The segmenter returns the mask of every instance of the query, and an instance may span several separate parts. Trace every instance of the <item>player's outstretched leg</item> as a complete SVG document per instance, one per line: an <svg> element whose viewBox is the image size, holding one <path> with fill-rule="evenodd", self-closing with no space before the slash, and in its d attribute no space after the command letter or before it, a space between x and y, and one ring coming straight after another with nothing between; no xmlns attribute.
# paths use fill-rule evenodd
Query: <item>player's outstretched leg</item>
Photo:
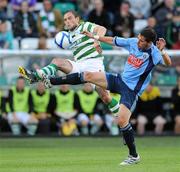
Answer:
<svg viewBox="0 0 180 172"><path fill-rule="evenodd" d="M68 60L60 58L54 58L50 64L38 70L34 71L30 71L26 69L25 68L20 66L18 69L19 73L25 78L31 82L29 83L34 83L40 80L42 80L43 76L51 76L51 77L56 75L57 71L59 70L67 74L71 72L72 70L72 65Z"/></svg>
<svg viewBox="0 0 180 172"><path fill-rule="evenodd" d="M19 66L18 69L18 71L20 74L21 75L26 79L32 84L33 83L38 82L38 81L40 78L39 79L35 72L28 70L21 66Z"/></svg>
<svg viewBox="0 0 180 172"><path fill-rule="evenodd" d="M140 162L140 157L137 153L136 148L134 137L134 131L130 123L129 122L130 117L132 113L131 112L124 104L120 104L120 108L118 114L118 118L117 118L119 126L120 126L123 136L125 142L129 150L129 154L127 158L120 163L120 165L129 165L136 164Z"/></svg>
<svg viewBox="0 0 180 172"><path fill-rule="evenodd" d="M46 88L51 88L53 84L54 85L58 85L69 84L73 85L82 84L88 82L98 85L100 86L98 88L96 85L96 90L98 93L103 102L107 105L110 111L111 111L115 116L118 111L119 107L119 103L113 98L112 98L107 90L105 90L107 84L106 81L106 77L104 72L86 72L82 73L75 73L67 75L62 77L50 78L43 74L43 81ZM102 86L103 88L100 87Z"/></svg>
<svg viewBox="0 0 180 172"><path fill-rule="evenodd" d="M53 86L51 85L62 85L66 84L75 85L86 83L86 81L84 79L84 73L72 73L74 74L69 74L65 76L59 77L49 77L44 74L42 74L42 80L46 88L49 88Z"/></svg>

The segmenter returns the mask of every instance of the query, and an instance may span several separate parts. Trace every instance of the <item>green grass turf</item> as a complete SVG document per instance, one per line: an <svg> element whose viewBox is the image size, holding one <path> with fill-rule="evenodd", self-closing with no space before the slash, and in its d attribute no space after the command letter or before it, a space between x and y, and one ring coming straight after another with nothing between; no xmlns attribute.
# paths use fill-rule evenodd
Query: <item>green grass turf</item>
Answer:
<svg viewBox="0 0 180 172"><path fill-rule="evenodd" d="M138 150L142 158L141 163L131 166L122 167L118 166L119 162L127 156L127 149L122 143L121 139L116 137L117 138L28 138L10 139L6 138L0 139L0 172L70 172L138 172L180 172L180 137L157 137L137 138Z"/></svg>

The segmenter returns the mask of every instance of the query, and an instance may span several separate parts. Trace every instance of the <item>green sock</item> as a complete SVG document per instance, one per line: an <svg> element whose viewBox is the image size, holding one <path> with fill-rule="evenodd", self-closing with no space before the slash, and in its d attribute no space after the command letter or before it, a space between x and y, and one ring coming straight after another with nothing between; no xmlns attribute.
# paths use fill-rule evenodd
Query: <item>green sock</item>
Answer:
<svg viewBox="0 0 180 172"><path fill-rule="evenodd" d="M55 76L57 71L58 71L58 69L57 65L53 64L50 64L46 66L39 70L42 70L40 71L49 76ZM41 79L41 77L37 74L39 73L35 72L36 77L39 79Z"/></svg>
<svg viewBox="0 0 180 172"><path fill-rule="evenodd" d="M108 103L108 107L110 111L114 114L116 114L119 110L119 105L118 101L113 98L112 98L111 102Z"/></svg>

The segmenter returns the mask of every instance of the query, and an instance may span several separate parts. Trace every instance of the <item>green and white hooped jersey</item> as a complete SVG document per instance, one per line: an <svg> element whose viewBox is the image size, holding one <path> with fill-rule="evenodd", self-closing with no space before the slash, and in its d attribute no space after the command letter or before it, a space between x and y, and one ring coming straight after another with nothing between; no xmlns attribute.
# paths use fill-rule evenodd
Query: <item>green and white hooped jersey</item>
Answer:
<svg viewBox="0 0 180 172"><path fill-rule="evenodd" d="M103 56L97 52L95 47L93 46L94 42L94 39L92 39L83 34L79 34L83 31L86 31L93 32L93 31L96 26L96 24L88 22L83 22L73 31L68 32L70 33L70 34L72 45L71 44L70 48L73 52L74 60L77 61L92 58L103 58Z"/></svg>

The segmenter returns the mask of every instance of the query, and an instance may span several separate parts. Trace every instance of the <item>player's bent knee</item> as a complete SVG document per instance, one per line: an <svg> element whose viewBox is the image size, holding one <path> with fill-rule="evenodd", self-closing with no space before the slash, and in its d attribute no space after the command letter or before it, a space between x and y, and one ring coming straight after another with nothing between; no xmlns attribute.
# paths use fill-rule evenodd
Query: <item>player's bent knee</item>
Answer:
<svg viewBox="0 0 180 172"><path fill-rule="evenodd" d="M52 63L58 66L62 66L64 62L64 59L58 58L54 58L51 63Z"/></svg>
<svg viewBox="0 0 180 172"><path fill-rule="evenodd" d="M175 120L176 124L180 125L180 115L176 116Z"/></svg>
<svg viewBox="0 0 180 172"><path fill-rule="evenodd" d="M88 82L91 82L93 78L93 73L91 72L84 72L84 80Z"/></svg>
<svg viewBox="0 0 180 172"><path fill-rule="evenodd" d="M129 123L127 118L124 116L119 116L118 119L118 123L120 127L124 127Z"/></svg>

